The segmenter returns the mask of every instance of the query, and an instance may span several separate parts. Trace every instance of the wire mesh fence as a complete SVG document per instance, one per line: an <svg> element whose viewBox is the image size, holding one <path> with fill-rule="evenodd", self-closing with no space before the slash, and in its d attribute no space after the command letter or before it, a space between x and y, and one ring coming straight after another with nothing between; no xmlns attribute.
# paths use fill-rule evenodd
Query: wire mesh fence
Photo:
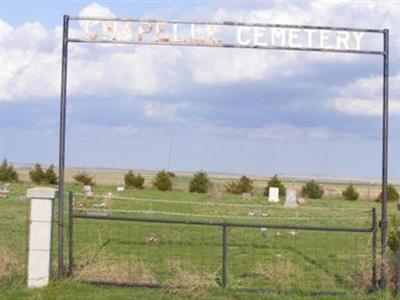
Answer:
<svg viewBox="0 0 400 300"><path fill-rule="evenodd" d="M203 201L199 203L185 203L183 199L173 202L166 202L162 199L152 199L157 201L134 201L121 197L85 199L79 195L75 195L74 214L89 217L123 217L144 220L105 220L73 218L73 250L74 276L84 281L100 282L114 284L130 284L201 290L222 286L241 289L343 291L369 289L372 285L373 266L376 259L373 254L372 210L347 210L316 207L289 209L256 204ZM13 279L23 283L26 278L27 222L29 218L29 202L15 197L2 203L4 209L0 210L1 276L7 271L6 285ZM57 241L57 231L54 230L52 274L56 275ZM267 215L249 216L247 212L258 210ZM107 207L100 209L92 206L106 201ZM228 224L224 246L223 224ZM335 231L333 227L346 227L348 231ZM229 226L230 223L239 223L247 226ZM85 207L77 207L78 202L85 202ZM64 253L67 257L69 249L65 246ZM301 227L321 227L317 230ZM156 217L158 222L148 222ZM352 232L352 228L363 229ZM266 222L273 226L263 226ZM349 218L355 218L350 223ZM201 220L198 225L195 220ZM172 219L177 223L170 223Z"/></svg>
<svg viewBox="0 0 400 300"><path fill-rule="evenodd" d="M265 290L335 291L366 290L376 285L376 238L375 229L372 225L362 228L345 228L301 226L268 225L211 221L181 220L175 219L121 216L81 212L74 215L73 232L73 250L74 276L84 281L101 284L115 284L157 286L172 288L206 289L219 286L232 288Z"/></svg>
<svg viewBox="0 0 400 300"><path fill-rule="evenodd" d="M154 285L169 285L174 286L182 284L181 277L185 277L189 280L192 276L202 281L208 278L214 283L220 270L221 254L221 243L220 230L216 227L192 226L188 227L177 224L165 224L141 222L132 222L101 220L79 220L74 221L74 276L87 281L108 282Z"/></svg>
<svg viewBox="0 0 400 300"><path fill-rule="evenodd" d="M9 287L15 284L26 285L27 279L29 245L29 241L31 218L31 202L25 197L26 187L23 183L14 183L11 187L7 197L1 199L0 208L0 289ZM57 230L53 230L52 235L51 272L53 278L57 273ZM57 207L58 203L56 200L54 204L53 228L57 228L59 224L57 220ZM67 248L64 252L67 253Z"/></svg>
<svg viewBox="0 0 400 300"><path fill-rule="evenodd" d="M0 210L0 287L9 285L13 282L19 283L23 283L26 277L26 263L27 265L26 253L28 244L27 243L29 212L29 203L23 198L21 198L12 190L8 198L0 200L3 202Z"/></svg>
<svg viewBox="0 0 400 300"><path fill-rule="evenodd" d="M287 208L281 205L281 203L275 204L235 202L231 200L206 198L198 200L193 200L181 199L177 200L142 197L127 197L106 193L102 195L94 195L88 198L83 194L78 193L74 195L74 202L75 208L82 212L114 214L121 214L133 216L144 216L160 218L188 219L217 220L263 223L309 225L344 226L369 226L372 218L370 208L328 207L315 206L311 205L303 206L299 206L295 208ZM266 202L262 198L261 201Z"/></svg>
<svg viewBox="0 0 400 300"><path fill-rule="evenodd" d="M258 288L272 290L295 290L326 291L366 290L372 287L373 262L372 251L372 233L328 231L274 229L262 228L258 230L244 228L229 228L229 234L228 247L229 283L234 286L247 289Z"/></svg>

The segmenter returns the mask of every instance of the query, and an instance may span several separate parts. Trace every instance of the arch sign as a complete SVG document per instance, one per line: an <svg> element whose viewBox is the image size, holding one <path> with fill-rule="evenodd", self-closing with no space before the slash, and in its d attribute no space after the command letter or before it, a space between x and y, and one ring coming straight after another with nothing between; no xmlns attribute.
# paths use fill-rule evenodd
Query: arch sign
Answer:
<svg viewBox="0 0 400 300"><path fill-rule="evenodd" d="M384 259L387 242L387 207L388 163L388 100L389 80L388 76L389 66L389 29L372 29L341 27L290 25L236 22L216 22L150 19L118 18L72 17L65 15L63 21L62 73L61 88L59 161L59 197L58 214L59 218L58 241L58 275L62 278L64 270L63 251L64 179L65 153L65 134L66 112L68 45L72 43L92 43L179 46L210 47L252 49L305 51L377 55L382 56L383 67L382 128L382 192L383 198L381 210L382 219L379 224L381 229L381 255ZM386 286L385 260L382 258L380 283L382 287ZM69 31L70 25L73 30Z"/></svg>
<svg viewBox="0 0 400 300"><path fill-rule="evenodd" d="M111 19L84 17L71 17L70 20L74 21L78 20L80 27L79 33L69 39L70 42L108 43L191 46L245 48L276 49L315 51L348 52L374 54L383 54L376 46L376 34L381 34L383 30L339 28L316 26L306 26L271 24L228 22L172 21L174 20L140 19Z"/></svg>

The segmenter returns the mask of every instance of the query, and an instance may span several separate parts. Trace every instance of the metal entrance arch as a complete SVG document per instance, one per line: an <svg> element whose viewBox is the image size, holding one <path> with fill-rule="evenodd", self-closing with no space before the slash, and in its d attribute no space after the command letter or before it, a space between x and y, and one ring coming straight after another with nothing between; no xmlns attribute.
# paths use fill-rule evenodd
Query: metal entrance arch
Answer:
<svg viewBox="0 0 400 300"><path fill-rule="evenodd" d="M381 188L382 192L381 217L379 224L381 231L381 254L380 287L385 289L387 282L385 259L385 253L387 245L387 229L388 173L388 111L389 71L389 29L373 29L341 27L292 25L233 22L216 22L146 19L128 18L75 17L64 15L63 20L61 90L59 146L59 194L58 217L58 277L62 278L64 274L63 240L64 232L64 184L65 150L66 111L67 101L67 77L68 43L86 43L121 44L179 46L232 48L251 49L303 51L375 55L382 56L383 60L382 136ZM382 50L367 50L332 47L327 48L323 47L291 45L257 44L223 43L212 40L206 42L202 41L172 41L168 40L145 41L140 38L136 40L117 39L113 36L99 38L69 38L69 32L70 21L96 22L94 23L104 22L106 30L111 31L115 22L123 23L158 24L156 29L159 35L164 32L163 24L178 24L190 26L200 25L207 26L211 29L217 26L256 28L270 28L278 30L306 30L310 32L324 31L333 32L373 33L382 35L383 39ZM141 28L141 37L148 32L145 28ZM214 29L210 30L215 33Z"/></svg>

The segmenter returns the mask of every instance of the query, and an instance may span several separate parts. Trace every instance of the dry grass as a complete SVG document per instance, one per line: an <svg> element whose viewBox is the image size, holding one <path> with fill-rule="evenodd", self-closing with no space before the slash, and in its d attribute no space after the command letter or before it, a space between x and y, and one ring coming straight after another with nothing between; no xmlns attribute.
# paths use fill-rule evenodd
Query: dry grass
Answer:
<svg viewBox="0 0 400 300"><path fill-rule="evenodd" d="M122 261L114 262L104 261L100 256L88 263L84 265L79 269L75 271L75 277L80 280L99 281L111 281L119 283L128 283L151 284L158 283L153 273L141 260L136 257L129 257Z"/></svg>
<svg viewBox="0 0 400 300"><path fill-rule="evenodd" d="M396 263L394 255L389 259L389 263L387 265L388 286L389 291L393 294L396 292Z"/></svg>
<svg viewBox="0 0 400 300"><path fill-rule="evenodd" d="M259 277L269 282L273 282L278 289L287 290L291 287L295 279L299 274L295 267L291 261L286 259L280 259L275 262L271 263L267 265L259 262L255 264L251 272L252 275Z"/></svg>
<svg viewBox="0 0 400 300"><path fill-rule="evenodd" d="M336 284L336 280L334 276L326 274L325 274L321 276L321 284L323 288L327 289L331 289L335 288Z"/></svg>
<svg viewBox="0 0 400 300"><path fill-rule="evenodd" d="M19 263L19 262L16 256L11 250L4 247L0 247L0 281L5 280L3 279L9 278L15 275L20 275L22 274L24 269L24 265Z"/></svg>
<svg viewBox="0 0 400 300"><path fill-rule="evenodd" d="M173 294L179 294L190 297L202 298L206 296L211 288L218 286L216 282L216 274L209 274L205 273L201 274L196 274L182 269L181 263L178 261L169 261L168 266L172 273L172 277L164 283L168 287L168 291Z"/></svg>
<svg viewBox="0 0 400 300"><path fill-rule="evenodd" d="M351 287L359 289L366 292L367 291L372 288L371 279L371 268L369 265L365 264L360 266L356 268L348 274L345 278L345 283Z"/></svg>

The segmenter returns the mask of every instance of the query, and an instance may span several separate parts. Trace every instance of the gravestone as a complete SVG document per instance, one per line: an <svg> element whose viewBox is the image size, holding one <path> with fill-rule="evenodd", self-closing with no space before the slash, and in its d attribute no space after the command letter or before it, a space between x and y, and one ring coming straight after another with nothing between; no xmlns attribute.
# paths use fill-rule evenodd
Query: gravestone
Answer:
<svg viewBox="0 0 400 300"><path fill-rule="evenodd" d="M279 202L279 188L274 187L270 187L269 190L269 195L268 200L269 202L273 202L275 203Z"/></svg>
<svg viewBox="0 0 400 300"><path fill-rule="evenodd" d="M9 184L5 184L3 189L0 189L0 198L7 198L9 194L9 192L10 192L8 188L9 188Z"/></svg>
<svg viewBox="0 0 400 300"><path fill-rule="evenodd" d="M242 196L242 200L251 200L252 196L252 194L250 193L243 193Z"/></svg>
<svg viewBox="0 0 400 300"><path fill-rule="evenodd" d="M92 191L91 188L91 186L89 185L84 185L83 187L83 191L84 193L88 193Z"/></svg>
<svg viewBox="0 0 400 300"><path fill-rule="evenodd" d="M297 200L297 203L300 204L304 204L305 203L305 199L303 197L299 197Z"/></svg>
<svg viewBox="0 0 400 300"><path fill-rule="evenodd" d="M297 191L294 189L287 189L286 194L285 203L284 205L285 207L294 208L298 207L297 198Z"/></svg>
<svg viewBox="0 0 400 300"><path fill-rule="evenodd" d="M220 198L221 196L221 192L217 189L213 189L208 193L209 197L214 198Z"/></svg>
<svg viewBox="0 0 400 300"><path fill-rule="evenodd" d="M9 191L5 190L0 190L0 198L7 198L9 194Z"/></svg>

